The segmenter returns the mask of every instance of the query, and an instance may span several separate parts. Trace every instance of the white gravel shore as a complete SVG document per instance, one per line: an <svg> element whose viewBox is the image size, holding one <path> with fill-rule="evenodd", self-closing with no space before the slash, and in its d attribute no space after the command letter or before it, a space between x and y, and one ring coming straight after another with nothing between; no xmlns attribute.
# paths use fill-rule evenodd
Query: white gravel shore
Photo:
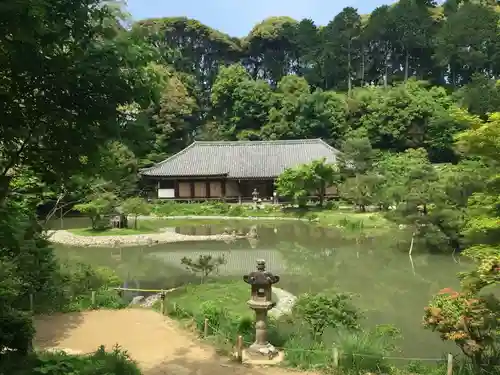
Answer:
<svg viewBox="0 0 500 375"><path fill-rule="evenodd" d="M235 240L234 236L229 234L207 235L184 235L167 231L155 233L134 235L121 235L99 236L83 236L77 235L65 230L48 231L48 239L52 242L71 246L84 247L115 247L138 246L150 246L155 244L191 241L207 241L211 240L218 241L222 241Z"/></svg>
<svg viewBox="0 0 500 375"><path fill-rule="evenodd" d="M138 216L138 220L226 220L230 221L245 220L251 220L274 221L310 221L306 218L294 217L267 216L202 216L198 215L176 216L164 216L149 215L145 216ZM129 216L129 220L133 220L135 218L133 216Z"/></svg>

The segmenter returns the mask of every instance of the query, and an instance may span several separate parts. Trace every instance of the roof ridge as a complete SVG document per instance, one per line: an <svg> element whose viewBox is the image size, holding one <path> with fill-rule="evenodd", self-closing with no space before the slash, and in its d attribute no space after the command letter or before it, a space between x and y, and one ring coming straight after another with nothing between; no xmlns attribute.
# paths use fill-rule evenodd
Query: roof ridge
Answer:
<svg viewBox="0 0 500 375"><path fill-rule="evenodd" d="M193 143L204 145L208 145L223 144L227 145L229 144L233 145L240 144L280 144L278 143L286 144L309 143L325 143L322 139L318 138L312 139L300 139L278 140L260 140L256 141L250 140L223 141L194 141Z"/></svg>

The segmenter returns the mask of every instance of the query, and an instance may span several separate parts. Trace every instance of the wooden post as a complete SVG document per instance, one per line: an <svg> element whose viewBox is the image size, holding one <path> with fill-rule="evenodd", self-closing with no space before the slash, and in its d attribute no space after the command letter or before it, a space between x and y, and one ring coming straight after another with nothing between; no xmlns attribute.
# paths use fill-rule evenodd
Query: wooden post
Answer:
<svg viewBox="0 0 500 375"><path fill-rule="evenodd" d="M453 356L452 354L448 354L447 369L447 375L452 375L453 371Z"/></svg>
<svg viewBox="0 0 500 375"><path fill-rule="evenodd" d="M208 319L206 318L205 317L204 324L204 336L205 338L208 337L208 327L209 327L208 323Z"/></svg>
<svg viewBox="0 0 500 375"><path fill-rule="evenodd" d="M92 307L94 307L95 309L96 301L96 291L92 291L91 298Z"/></svg>
<svg viewBox="0 0 500 375"><path fill-rule="evenodd" d="M29 294L29 303L30 311L33 312L34 310L34 298L33 294Z"/></svg>
<svg viewBox="0 0 500 375"><path fill-rule="evenodd" d="M239 335L237 341L237 361L240 363L244 362L243 361L243 339L241 335Z"/></svg>
<svg viewBox="0 0 500 375"><path fill-rule="evenodd" d="M333 350L333 366L336 368L338 368L339 364L339 353L337 347L334 347Z"/></svg>
<svg viewBox="0 0 500 375"><path fill-rule="evenodd" d="M164 291L162 289L160 296L160 311L162 315L165 315L165 303L164 299L165 299Z"/></svg>

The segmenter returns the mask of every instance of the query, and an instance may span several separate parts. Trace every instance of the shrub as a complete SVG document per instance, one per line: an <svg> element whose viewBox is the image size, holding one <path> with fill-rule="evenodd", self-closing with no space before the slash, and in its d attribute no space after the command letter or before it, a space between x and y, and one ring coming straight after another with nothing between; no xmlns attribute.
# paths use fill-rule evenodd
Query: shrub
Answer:
<svg viewBox="0 0 500 375"><path fill-rule="evenodd" d="M241 206L243 205L235 205L231 206L228 212L228 215L231 216L241 216L245 213L245 209Z"/></svg>
<svg viewBox="0 0 500 375"><path fill-rule="evenodd" d="M73 265L66 264L62 267L61 274L61 294L58 303L54 306L54 310L66 312L82 311L93 308L105 308L116 309L126 307L124 300L111 288L121 286L121 281L113 270L105 267L94 268L87 264L79 263ZM96 291L96 303L92 306L92 291Z"/></svg>
<svg viewBox="0 0 500 375"><path fill-rule="evenodd" d="M12 375L65 375L69 374L80 375L140 375L141 373L135 362L131 360L127 352L123 350L118 346L114 347L112 352L107 353L102 345L97 351L89 355L69 355L62 352L43 352L32 354L27 357L20 357L16 353L11 353L4 355L0 358L0 373Z"/></svg>
<svg viewBox="0 0 500 375"><path fill-rule="evenodd" d="M328 200L325 204L325 209L330 210L338 210L339 208L339 203L337 201L333 200Z"/></svg>
<svg viewBox="0 0 500 375"><path fill-rule="evenodd" d="M344 293L339 293L329 294L319 293L317 294L305 294L299 297L292 310L293 315L297 320L302 321L306 324L313 339L320 340L326 328L334 328L343 327L349 329L359 329L358 322L360 315L356 308L351 304L352 295Z"/></svg>

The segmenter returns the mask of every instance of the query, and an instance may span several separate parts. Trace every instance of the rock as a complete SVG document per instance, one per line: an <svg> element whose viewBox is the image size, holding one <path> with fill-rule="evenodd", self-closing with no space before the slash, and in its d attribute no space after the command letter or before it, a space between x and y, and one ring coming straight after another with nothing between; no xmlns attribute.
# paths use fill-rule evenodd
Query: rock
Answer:
<svg viewBox="0 0 500 375"><path fill-rule="evenodd" d="M129 305L137 305L141 304L141 302L146 298L143 296L135 296L132 300Z"/></svg>
<svg viewBox="0 0 500 375"><path fill-rule="evenodd" d="M159 293L157 294L156 294L149 296L143 300L140 304L141 307L150 308L161 298L161 294Z"/></svg>
<svg viewBox="0 0 500 375"><path fill-rule="evenodd" d="M293 307L297 299L297 297L285 290L277 287L273 287L273 292L276 296L278 300L275 307L269 311L269 314L276 318L282 315L285 315L291 313Z"/></svg>

